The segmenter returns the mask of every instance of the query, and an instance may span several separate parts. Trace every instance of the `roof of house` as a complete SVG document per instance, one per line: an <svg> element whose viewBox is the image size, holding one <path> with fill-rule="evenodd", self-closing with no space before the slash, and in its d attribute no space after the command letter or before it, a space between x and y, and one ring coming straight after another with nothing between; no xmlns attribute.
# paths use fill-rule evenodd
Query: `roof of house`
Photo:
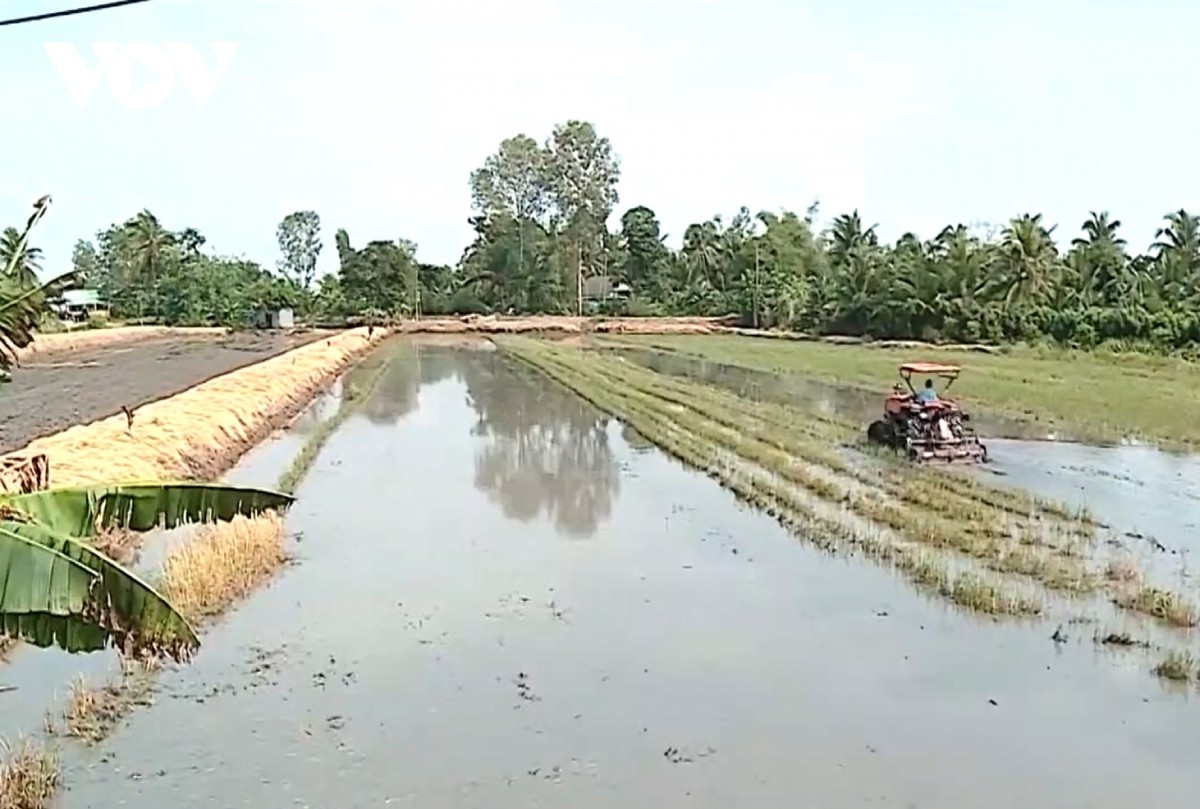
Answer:
<svg viewBox="0 0 1200 809"><path fill-rule="evenodd" d="M98 305L102 303L100 296L99 290L93 289L73 289L62 292L62 298L65 304L69 306L75 306Z"/></svg>
<svg viewBox="0 0 1200 809"><path fill-rule="evenodd" d="M632 292L631 288L623 282L610 276L600 275L584 279L583 284L583 297L588 298L604 298L616 293Z"/></svg>

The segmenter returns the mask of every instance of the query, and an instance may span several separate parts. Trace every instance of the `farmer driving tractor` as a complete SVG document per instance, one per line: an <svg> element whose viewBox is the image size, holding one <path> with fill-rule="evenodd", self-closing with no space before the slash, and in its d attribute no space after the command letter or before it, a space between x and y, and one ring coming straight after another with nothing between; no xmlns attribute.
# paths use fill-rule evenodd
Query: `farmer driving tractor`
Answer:
<svg viewBox="0 0 1200 809"><path fill-rule="evenodd" d="M936 402L938 398L932 379L928 378L924 382L924 387L917 395L917 400L923 404L928 403Z"/></svg>

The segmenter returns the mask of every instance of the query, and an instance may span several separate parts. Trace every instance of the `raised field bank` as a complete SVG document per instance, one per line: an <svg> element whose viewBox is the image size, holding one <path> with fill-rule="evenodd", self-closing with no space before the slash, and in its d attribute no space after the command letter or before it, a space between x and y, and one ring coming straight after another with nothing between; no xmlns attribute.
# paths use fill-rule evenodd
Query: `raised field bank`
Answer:
<svg viewBox="0 0 1200 809"><path fill-rule="evenodd" d="M30 499L30 513L41 525L61 500L60 493L75 487L100 486L96 493L120 509L121 497L143 511L152 504L133 501L152 495L153 487L105 488L130 482L215 481L248 450L299 416L312 401L384 336L364 329L339 333L232 335L209 330L116 331L105 340L28 353L10 388L18 399L44 397L46 406L38 413L24 413L21 429L45 433L62 416L50 398L54 391L38 390L47 373L54 373L53 382L84 390L95 368L121 364L111 354L134 360L125 372L142 373L106 400L95 394L83 404L84 408L120 408L119 414L38 438L3 460L36 458L49 480L41 480L51 512L37 505L37 494L5 500L5 520L28 519L18 516ZM282 517L274 509L289 503L288 495L253 494L253 490L189 490L187 483L159 496L158 516L120 518L125 526L101 527L88 541L95 549L78 558L108 564L136 563L142 549L142 534L165 516L168 528L180 524L154 544L167 547L157 570L144 565L141 574L160 593L136 608L116 568L101 574L115 619L102 619L110 640L42 633L8 622L0 659L6 660L4 692L22 695L20 711L6 712L0 733L29 732L20 715L36 708L37 687L47 685L47 676L75 663L103 675L104 665L48 650L23 650L17 635L38 643L85 651L121 642L127 651L113 682L90 689L84 679L74 680L66 710L65 734L95 740L104 736L152 685L154 658L130 657L131 649L172 647L176 641L152 640L167 630L157 628L147 609L169 609L196 628L269 579L286 557ZM0 804L25 806L57 773L57 757L47 746L27 740L13 749L2 773ZM7 608L25 602L11 580L3 601ZM220 520L208 526L184 526L188 519ZM53 357L57 361L47 368L28 360ZM194 630L185 628L180 643L187 647ZM304 472L293 470L290 485L293 487ZM61 731L48 719L47 731ZM40 710L49 709L50 693Z"/></svg>
<svg viewBox="0 0 1200 809"><path fill-rule="evenodd" d="M1200 591L1188 568L1200 520L1200 471L1191 430L1140 378L1191 402L1200 373L1187 363L1095 355L855 346L744 336L718 319L444 318L405 323L387 340L363 330L319 336L203 382L163 370L159 400L146 382L136 402L95 402L96 419L20 446L48 458L52 487L134 479L196 479L278 490L291 506L194 530L103 539L196 626L201 652L177 665L14 646L0 671L1 733L15 742L0 790L13 807L204 806L576 806L651 805L1012 807L1175 805L1200 789L1191 751L1200 740ZM865 440L903 363L925 359L963 367L951 393L965 403L989 452L986 464L915 463ZM55 374L119 373L118 349L144 370L200 357L210 373L231 335L155 335L106 347L82 346L30 360L11 384ZM1140 389L1141 401L1097 402L1129 386ZM208 341L174 352L159 341Z"/></svg>

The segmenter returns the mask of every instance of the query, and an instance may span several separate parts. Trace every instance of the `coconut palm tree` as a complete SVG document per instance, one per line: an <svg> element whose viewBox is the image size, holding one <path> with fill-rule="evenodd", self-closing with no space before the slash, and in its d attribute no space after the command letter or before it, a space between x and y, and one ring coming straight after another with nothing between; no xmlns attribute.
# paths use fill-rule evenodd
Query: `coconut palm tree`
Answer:
<svg viewBox="0 0 1200 809"><path fill-rule="evenodd" d="M11 272L23 283L31 285L37 283L37 271L41 269L42 252L40 248L32 247L22 243L22 234L14 227L7 227L0 236L0 263L5 267L7 272Z"/></svg>
<svg viewBox="0 0 1200 809"><path fill-rule="evenodd" d="M5 254L0 271L0 378L7 379L10 370L17 362L19 351L33 342L34 332L45 309L49 290L60 288L73 277L73 272L66 273L45 284L39 284L31 268L31 260L36 260L38 253L27 245L33 228L48 210L51 198L47 195L37 201L23 231L19 232L10 240L5 232Z"/></svg>

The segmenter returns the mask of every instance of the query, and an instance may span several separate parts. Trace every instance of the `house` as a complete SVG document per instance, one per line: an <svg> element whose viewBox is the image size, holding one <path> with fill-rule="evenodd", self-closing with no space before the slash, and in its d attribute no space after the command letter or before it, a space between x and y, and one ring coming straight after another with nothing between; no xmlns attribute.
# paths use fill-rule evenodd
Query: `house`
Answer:
<svg viewBox="0 0 1200 809"><path fill-rule="evenodd" d="M79 322L85 321L94 316L107 316L109 308L107 302L103 301L98 290L94 289L65 290L61 295L61 299L53 304L54 309L61 319Z"/></svg>
<svg viewBox="0 0 1200 809"><path fill-rule="evenodd" d="M260 309L256 311L253 319L254 327L262 329L290 329L295 327L294 311L290 308L280 308L276 309Z"/></svg>
<svg viewBox="0 0 1200 809"><path fill-rule="evenodd" d="M633 291L631 287L618 279L605 275L599 275L584 279L582 287L582 299L591 308L597 308L605 303L628 300Z"/></svg>

